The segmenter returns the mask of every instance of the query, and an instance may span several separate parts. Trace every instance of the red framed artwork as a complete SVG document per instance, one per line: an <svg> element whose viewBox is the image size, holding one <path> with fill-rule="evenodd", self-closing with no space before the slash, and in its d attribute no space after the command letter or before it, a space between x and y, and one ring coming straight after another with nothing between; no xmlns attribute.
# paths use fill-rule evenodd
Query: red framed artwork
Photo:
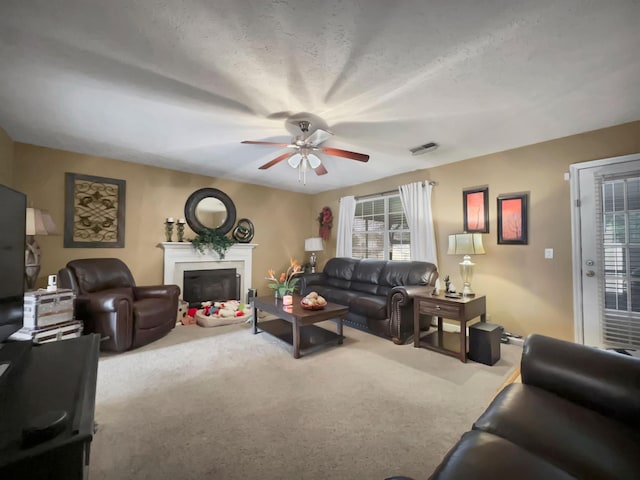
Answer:
<svg viewBox="0 0 640 480"><path fill-rule="evenodd" d="M497 200L498 218L498 244L528 244L528 193L520 194L507 194L498 196Z"/></svg>
<svg viewBox="0 0 640 480"><path fill-rule="evenodd" d="M463 231L470 233L489 233L489 219L488 196L488 187L478 187L471 189L467 189L463 191Z"/></svg>

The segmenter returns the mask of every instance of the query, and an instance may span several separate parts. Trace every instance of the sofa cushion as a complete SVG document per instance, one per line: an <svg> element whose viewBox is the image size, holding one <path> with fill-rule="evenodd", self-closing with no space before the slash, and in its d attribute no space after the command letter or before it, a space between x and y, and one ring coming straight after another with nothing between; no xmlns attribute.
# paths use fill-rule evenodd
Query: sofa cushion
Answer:
<svg viewBox="0 0 640 480"><path fill-rule="evenodd" d="M68 261L67 268L74 274L79 291L77 293L82 294L125 287L134 287L135 283L129 269L121 260L114 258L98 258L94 259L83 259Z"/></svg>
<svg viewBox="0 0 640 480"><path fill-rule="evenodd" d="M171 302L170 300L156 299L149 298L136 301L133 306L134 318L136 323L135 328L138 329L145 329L154 328L167 322L167 310Z"/></svg>
<svg viewBox="0 0 640 480"><path fill-rule="evenodd" d="M386 297L361 293L351 300L349 307L352 312L372 319L381 320L388 318L387 311L387 301Z"/></svg>
<svg viewBox="0 0 640 480"><path fill-rule="evenodd" d="M312 285L313 290L330 302L339 304L341 305L350 306L352 300L356 298L359 294L356 292L328 286L316 285Z"/></svg>
<svg viewBox="0 0 640 480"><path fill-rule="evenodd" d="M350 288L353 290L376 295L378 287L380 275L384 267L386 262L382 260L366 259L362 259L355 267Z"/></svg>
<svg viewBox="0 0 640 480"><path fill-rule="evenodd" d="M432 263L413 261L388 261L385 265L380 275L379 285L377 293L384 296L388 295L391 289L396 286L413 285L427 285L430 277L435 267Z"/></svg>
<svg viewBox="0 0 640 480"><path fill-rule="evenodd" d="M474 425L474 429L480 430L501 436L545 459L576 477L594 479L635 478L640 470L640 433L615 420L578 405L537 387L517 383L509 386L501 392Z"/></svg>
<svg viewBox="0 0 640 480"><path fill-rule="evenodd" d="M430 478L434 480L460 480L465 479L486 480L516 479L521 480L568 480L574 478L560 469L515 444L497 436L482 431L471 431L464 434L461 439L449 452Z"/></svg>
<svg viewBox="0 0 640 480"><path fill-rule="evenodd" d="M326 275L326 283L331 286L338 288L350 288L350 285L355 267L359 260L350 258L339 257L328 260L322 272Z"/></svg>

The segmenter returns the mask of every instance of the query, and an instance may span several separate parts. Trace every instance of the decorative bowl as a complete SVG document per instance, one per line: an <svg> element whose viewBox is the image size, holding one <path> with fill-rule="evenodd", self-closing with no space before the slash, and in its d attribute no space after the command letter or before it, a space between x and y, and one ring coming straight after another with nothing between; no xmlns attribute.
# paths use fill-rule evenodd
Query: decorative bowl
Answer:
<svg viewBox="0 0 640 480"><path fill-rule="evenodd" d="M310 310L318 310L325 309L323 308L327 305L311 305L305 304L301 302L300 304L303 309Z"/></svg>

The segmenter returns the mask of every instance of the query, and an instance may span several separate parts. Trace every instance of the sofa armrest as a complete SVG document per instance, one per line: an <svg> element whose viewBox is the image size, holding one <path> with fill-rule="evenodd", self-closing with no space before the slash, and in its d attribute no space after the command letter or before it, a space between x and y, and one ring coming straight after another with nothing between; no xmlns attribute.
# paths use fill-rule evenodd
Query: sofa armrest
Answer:
<svg viewBox="0 0 640 480"><path fill-rule="evenodd" d="M301 295L305 295L311 291L313 285L325 285L326 275L322 272L317 272L313 273L304 274L299 277L299 290Z"/></svg>
<svg viewBox="0 0 640 480"><path fill-rule="evenodd" d="M521 366L522 382L546 390L566 399L618 420L640 427L640 360L629 356L540 335L530 335L524 343Z"/></svg>
<svg viewBox="0 0 640 480"><path fill-rule="evenodd" d="M75 318L84 322L84 333L98 333L102 338L101 348L117 351L124 351L131 348L133 337L133 300L131 291L127 292L122 290L116 290L96 292L77 296L75 302Z"/></svg>
<svg viewBox="0 0 640 480"><path fill-rule="evenodd" d="M86 315L116 312L121 302L126 302L130 305L132 305L132 300L131 296L124 293L105 290L105 291L90 293L88 294L78 295L75 300L75 307L77 314L81 312Z"/></svg>
<svg viewBox="0 0 640 480"><path fill-rule="evenodd" d="M132 287L136 299L140 299L155 298L166 299L168 298L178 300L180 293L180 288L176 285L172 285L141 286Z"/></svg>
<svg viewBox="0 0 640 480"><path fill-rule="evenodd" d="M406 286L394 286L389 293L387 304L387 313L390 320L389 325L389 333L394 343L399 344L404 343L405 339L408 335L413 333L413 298L417 295L431 295L435 287L428 285L408 285Z"/></svg>
<svg viewBox="0 0 640 480"><path fill-rule="evenodd" d="M396 296L396 301L400 302L401 305L405 305L409 303L416 295L426 296L430 296L433 292L435 287L430 285L409 285L407 286L396 286L391 289L390 295L392 299Z"/></svg>

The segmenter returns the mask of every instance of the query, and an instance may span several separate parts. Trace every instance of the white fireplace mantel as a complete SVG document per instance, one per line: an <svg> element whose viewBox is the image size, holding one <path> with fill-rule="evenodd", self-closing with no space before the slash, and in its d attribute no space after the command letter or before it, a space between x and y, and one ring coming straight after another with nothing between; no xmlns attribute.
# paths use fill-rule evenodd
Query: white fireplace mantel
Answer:
<svg viewBox="0 0 640 480"><path fill-rule="evenodd" d="M239 243L232 245L226 253L224 259L220 258L218 254L206 248L204 255L195 249L190 242L164 242L160 244L164 251L164 284L176 284L183 292L183 276L185 271L233 268L241 274L240 294L242 299L249 288L252 288L252 253L257 244Z"/></svg>

